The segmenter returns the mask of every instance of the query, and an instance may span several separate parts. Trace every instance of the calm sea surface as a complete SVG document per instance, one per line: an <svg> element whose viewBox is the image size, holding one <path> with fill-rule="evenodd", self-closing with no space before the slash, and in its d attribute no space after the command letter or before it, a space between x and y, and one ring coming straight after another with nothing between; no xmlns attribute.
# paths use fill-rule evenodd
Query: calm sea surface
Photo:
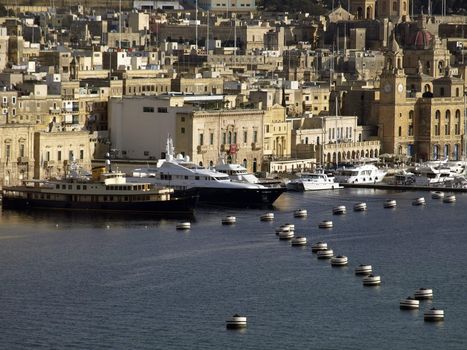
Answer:
<svg viewBox="0 0 467 350"><path fill-rule="evenodd" d="M455 205L431 199L430 193L347 190L309 193L284 193L276 203L274 223L259 222L262 210L198 209L190 232L175 231L176 221L157 221L146 218L97 217L49 214L28 214L6 211L0 218L0 348L5 349L41 348L48 349L412 349L467 349L467 194L458 194ZM297 234L306 236L310 242L325 240L335 253L349 256L349 267L332 269L328 261L317 260L309 248L292 248L289 243L278 240L273 229L286 222L295 223ZM421 302L420 311L408 312L399 311L399 300L413 294L420 287L434 288L434 301ZM354 267L368 262L382 279L381 287L362 287L361 277L354 276ZM235 312L248 316L248 328L242 332L225 330L225 320ZM423 322L423 311L433 306L444 309L447 317L443 323L433 324ZM221 226L220 219L228 214L237 216L236 226ZM348 213L343 216L331 216L332 206L347 205ZM294 219L292 213L297 208L308 208L308 219ZM321 230L316 227L323 219L333 219L333 230ZM426 196L427 207L413 207L410 202L418 196ZM389 198L398 200L397 210L383 209L383 201ZM368 211L363 213L352 212L353 203L367 202Z"/></svg>

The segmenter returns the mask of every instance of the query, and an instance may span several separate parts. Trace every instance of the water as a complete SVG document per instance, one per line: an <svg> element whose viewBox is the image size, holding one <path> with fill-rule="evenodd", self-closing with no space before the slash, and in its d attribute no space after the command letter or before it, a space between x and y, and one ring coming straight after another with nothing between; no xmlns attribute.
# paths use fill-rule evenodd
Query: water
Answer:
<svg viewBox="0 0 467 350"><path fill-rule="evenodd" d="M431 199L429 193L398 192L351 189L316 193L284 193L276 203L275 221L271 223L260 222L259 217L265 210L202 209L196 212L196 221L189 232L175 231L175 222L133 218L30 214L3 212L0 221L0 347L7 349L38 348L109 349L406 349L465 349L467 320L465 252L467 248L466 219L467 195L458 194L455 205ZM324 239L335 253L349 256L349 267L333 269L327 261L317 260L310 248L297 248L277 239L273 229L285 222L295 223L297 234L307 236L309 243ZM434 301L422 301L420 311L399 311L399 300L413 294L420 287L434 288ZM382 279L381 287L363 287L360 278L352 272L359 263L369 263ZM248 328L242 332L225 330L225 320L235 312L248 316ZM423 311L434 305L445 310L446 318L441 324L423 322ZM333 216L330 211L334 205L347 205L347 216ZM236 215L237 225L221 226L220 219L227 215ZM318 230L318 222L329 218L335 223L332 230ZM307 219L293 219L293 210L305 207L309 214ZM413 207L410 202L418 196L426 196L427 207ZM398 200L397 210L383 209L383 201L389 198ZM353 203L367 202L368 211L363 213L352 212Z"/></svg>

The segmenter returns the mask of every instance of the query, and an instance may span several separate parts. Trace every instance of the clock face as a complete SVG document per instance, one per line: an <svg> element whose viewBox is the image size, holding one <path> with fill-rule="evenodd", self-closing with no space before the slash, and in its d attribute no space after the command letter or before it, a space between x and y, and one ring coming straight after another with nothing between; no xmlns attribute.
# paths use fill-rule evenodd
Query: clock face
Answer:
<svg viewBox="0 0 467 350"><path fill-rule="evenodd" d="M404 87L402 83L401 82L398 86L398 89L399 93L402 93L404 89Z"/></svg>
<svg viewBox="0 0 467 350"><path fill-rule="evenodd" d="M387 93L389 93L391 90L391 86L390 84L386 84L384 87L384 91Z"/></svg>

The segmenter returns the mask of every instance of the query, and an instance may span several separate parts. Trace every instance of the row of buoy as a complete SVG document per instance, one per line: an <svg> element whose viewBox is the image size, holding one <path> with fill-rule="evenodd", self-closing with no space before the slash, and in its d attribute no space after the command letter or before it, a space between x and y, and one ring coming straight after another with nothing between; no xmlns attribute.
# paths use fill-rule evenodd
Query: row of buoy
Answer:
<svg viewBox="0 0 467 350"><path fill-rule="evenodd" d="M343 255L334 255L334 251L328 247L326 242L321 241L313 244L312 247L312 252L316 253L318 259L330 259L331 266L338 267L347 266L349 261L348 257ZM363 276L362 282L364 286L376 286L381 284L381 277L372 274L372 265L366 265L362 264L355 268L355 274Z"/></svg>
<svg viewBox="0 0 467 350"><path fill-rule="evenodd" d="M400 310L414 310L419 309L421 299L422 300L428 300L433 298L433 290L429 288L421 288L414 292L414 297L410 296L400 301ZM431 322L444 321L444 310L436 309L437 308L432 308L424 312L424 320Z"/></svg>

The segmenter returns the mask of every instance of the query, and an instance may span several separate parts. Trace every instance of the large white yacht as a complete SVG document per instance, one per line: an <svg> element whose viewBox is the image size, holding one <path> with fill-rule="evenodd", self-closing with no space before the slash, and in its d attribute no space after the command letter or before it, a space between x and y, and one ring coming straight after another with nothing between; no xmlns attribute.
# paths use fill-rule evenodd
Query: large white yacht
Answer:
<svg viewBox="0 0 467 350"><path fill-rule="evenodd" d="M294 191L307 191L320 190L335 189L342 188L338 183L334 181L334 177L328 175L323 172L317 172L313 173L302 173L297 176L299 177L288 182L286 186L287 190Z"/></svg>
<svg viewBox="0 0 467 350"><path fill-rule="evenodd" d="M252 206L271 205L285 190L285 188L275 187L267 187L260 184L232 181L228 175L214 170L208 169L191 162L189 158L179 155L174 158L174 150L171 138L167 140L166 154L166 158L158 161L156 168L143 168L133 170L132 177L128 180L135 182L141 181L150 182L159 185L172 187L177 191L184 191L194 189L198 192L200 203L204 203L220 205L247 206Z"/></svg>
<svg viewBox="0 0 467 350"><path fill-rule="evenodd" d="M352 183L359 184L378 183L382 181L386 174L386 172L378 168L372 164L363 164L363 165L344 167L337 169L335 175L335 181L339 183Z"/></svg>

